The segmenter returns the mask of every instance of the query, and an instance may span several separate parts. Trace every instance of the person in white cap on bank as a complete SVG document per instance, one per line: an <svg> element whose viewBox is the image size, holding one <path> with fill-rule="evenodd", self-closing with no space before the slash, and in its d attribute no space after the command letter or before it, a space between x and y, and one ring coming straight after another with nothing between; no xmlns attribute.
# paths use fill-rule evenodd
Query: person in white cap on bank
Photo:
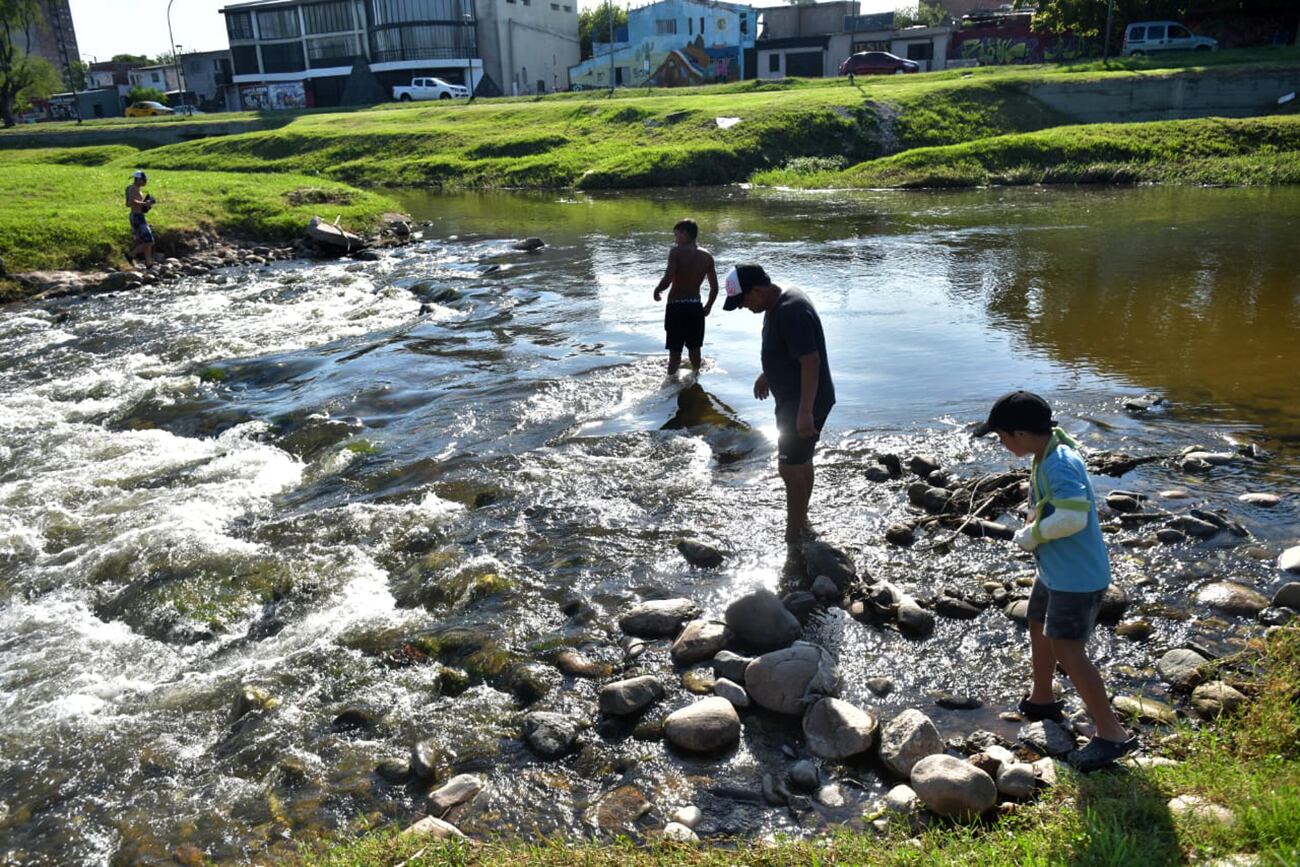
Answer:
<svg viewBox="0 0 1300 867"><path fill-rule="evenodd" d="M774 286L761 266L748 264L736 266L726 275L724 311L745 308L764 317L761 348L762 372L754 383L754 396L760 400L773 396L778 430L778 470L786 489L787 511L786 541L794 545L811 532L807 514L814 483L813 455L825 423L835 401L835 391L829 368L823 327L812 303L802 291Z"/></svg>
<svg viewBox="0 0 1300 867"><path fill-rule="evenodd" d="M146 214L155 203L153 195L145 195L143 188L148 181L145 171L137 170L133 176L132 182L125 190L126 205L130 210L130 224L135 245L126 256L127 260L133 264L135 259L143 258L146 267L151 267L153 263L153 251L155 240L152 230L147 221Z"/></svg>

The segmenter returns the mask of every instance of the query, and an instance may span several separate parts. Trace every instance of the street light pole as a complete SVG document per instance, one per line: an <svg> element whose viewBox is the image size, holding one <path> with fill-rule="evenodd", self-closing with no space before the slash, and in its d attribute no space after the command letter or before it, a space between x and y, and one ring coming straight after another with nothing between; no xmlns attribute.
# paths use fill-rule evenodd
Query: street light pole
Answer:
<svg viewBox="0 0 1300 867"><path fill-rule="evenodd" d="M472 74L472 52L468 44L472 41L476 48L476 38L472 40L466 39L466 83L469 90L467 105L473 103L475 87ZM474 36L474 24L475 20L473 14L466 10L463 14L467 31Z"/></svg>
<svg viewBox="0 0 1300 867"><path fill-rule="evenodd" d="M1109 0L1108 4L1105 28L1103 59L1105 61L1109 59L1112 23L1114 0Z"/></svg>
<svg viewBox="0 0 1300 867"><path fill-rule="evenodd" d="M183 67L177 56L170 18L171 7L174 0L169 0L166 12L167 23L169 34L169 41L171 45L172 59L177 68L178 74L178 80L181 90L180 96L182 109L186 106L185 85ZM167 76L164 70L164 78Z"/></svg>
<svg viewBox="0 0 1300 867"><path fill-rule="evenodd" d="M609 43L610 65L610 95L612 96L614 91L615 83L614 46L614 15L613 11L612 0L607 0L607 8L609 23Z"/></svg>

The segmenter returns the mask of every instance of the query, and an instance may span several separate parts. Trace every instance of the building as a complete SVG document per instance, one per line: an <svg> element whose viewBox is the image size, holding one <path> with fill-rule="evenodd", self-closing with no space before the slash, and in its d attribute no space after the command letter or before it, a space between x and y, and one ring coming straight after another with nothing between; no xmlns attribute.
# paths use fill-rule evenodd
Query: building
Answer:
<svg viewBox="0 0 1300 867"><path fill-rule="evenodd" d="M196 99L198 107L205 111L239 110L240 106L238 89L233 80L233 69L229 50L184 53L179 58L183 74L185 88L187 95Z"/></svg>
<svg viewBox="0 0 1300 867"><path fill-rule="evenodd" d="M48 60L63 77L66 73L68 63L78 61L80 56L69 0L39 0L38 7L40 14L39 22L27 31L31 46L30 53ZM16 40L20 46L27 50L22 40Z"/></svg>
<svg viewBox="0 0 1300 867"><path fill-rule="evenodd" d="M166 93L181 90L180 73L180 67L175 64L154 64L130 68L127 72L129 88L151 88Z"/></svg>
<svg viewBox="0 0 1300 867"><path fill-rule="evenodd" d="M413 77L436 76L454 83L471 83L477 94L530 93L567 87L567 69L579 56L576 0L282 0L263 0L224 7L235 82L245 103L257 107L332 106L359 98L370 101L389 97L393 86L409 84Z"/></svg>
<svg viewBox="0 0 1300 867"><path fill-rule="evenodd" d="M568 77L575 88L603 88L613 86L672 86L732 81L754 77L752 66L758 15L751 6L708 0L659 0L659 2L628 11L627 40L604 44L593 39L593 57L570 68ZM747 53L751 68L746 70Z"/></svg>
<svg viewBox="0 0 1300 867"><path fill-rule="evenodd" d="M778 80L787 76L828 77L838 75L839 64L855 52L884 51L919 63L923 71L942 69L947 65L955 28L948 25L895 29L893 13L858 14L858 3L853 0L812 5L765 8L760 11L760 39L756 42L758 78Z"/></svg>
<svg viewBox="0 0 1300 867"><path fill-rule="evenodd" d="M75 97L72 92L52 94L45 102L46 115L49 120L73 120L79 116L84 119L119 117L123 114L122 100L115 87L99 88L93 88L76 92ZM78 116L78 106L81 112Z"/></svg>

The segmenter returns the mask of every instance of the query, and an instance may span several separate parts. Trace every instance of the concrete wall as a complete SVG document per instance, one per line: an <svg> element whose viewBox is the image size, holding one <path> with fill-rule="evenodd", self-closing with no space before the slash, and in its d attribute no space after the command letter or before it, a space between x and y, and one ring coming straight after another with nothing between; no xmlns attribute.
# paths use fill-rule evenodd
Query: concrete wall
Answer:
<svg viewBox="0 0 1300 867"><path fill-rule="evenodd" d="M146 149L202 138L223 136L276 128L289 122L292 118L287 116L283 118L262 118L213 122L156 121L131 127L111 126L78 129L65 127L47 132L11 132L0 135L0 149L56 147L82 147L102 145L124 144Z"/></svg>
<svg viewBox="0 0 1300 867"><path fill-rule="evenodd" d="M569 86L568 69L580 61L580 46L578 36L578 0L514 0L477 0L474 11L477 19L476 35L485 73L505 95L537 93L540 83L545 91L567 90Z"/></svg>
<svg viewBox="0 0 1300 867"><path fill-rule="evenodd" d="M1050 107L1083 123L1152 121L1216 116L1245 117L1271 113L1279 96L1300 89L1300 70L1244 75L1238 73L1193 73L1167 78L1142 78L1075 84L1050 84L1030 86L1026 92Z"/></svg>
<svg viewBox="0 0 1300 867"><path fill-rule="evenodd" d="M835 34L843 31L845 17L859 15L859 3L855 0L839 0L839 2L827 2L808 5L765 7L757 10L764 24L765 37L774 39L810 35Z"/></svg>

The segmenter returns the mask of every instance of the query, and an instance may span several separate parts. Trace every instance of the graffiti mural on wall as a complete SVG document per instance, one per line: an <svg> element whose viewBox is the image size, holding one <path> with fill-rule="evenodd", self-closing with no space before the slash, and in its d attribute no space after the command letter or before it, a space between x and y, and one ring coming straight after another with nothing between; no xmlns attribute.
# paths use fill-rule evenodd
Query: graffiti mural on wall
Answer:
<svg viewBox="0 0 1300 867"><path fill-rule="evenodd" d="M1062 62L1073 60L1085 56L1088 47L1084 39L1069 35L1060 36L1045 34L998 36L994 35L970 36L959 33L954 36L951 56L977 61L981 65L1004 65L1021 63Z"/></svg>

